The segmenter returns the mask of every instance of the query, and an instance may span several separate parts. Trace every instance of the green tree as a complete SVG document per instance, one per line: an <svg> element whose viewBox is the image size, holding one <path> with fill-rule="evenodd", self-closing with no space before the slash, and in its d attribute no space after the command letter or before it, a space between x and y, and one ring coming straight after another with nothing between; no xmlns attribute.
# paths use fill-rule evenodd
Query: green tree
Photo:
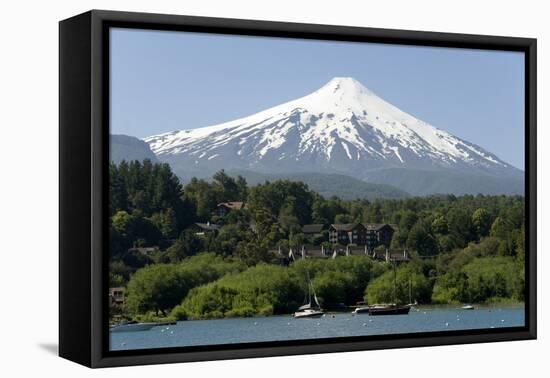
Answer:
<svg viewBox="0 0 550 378"><path fill-rule="evenodd" d="M408 236L408 232L405 230L399 229L398 231L393 234L392 239L390 246L393 249L397 249L402 248L406 246Z"/></svg>
<svg viewBox="0 0 550 378"><path fill-rule="evenodd" d="M244 201L247 199L248 195L248 188L246 179L242 176L239 175L236 181L238 193L238 198L240 201Z"/></svg>
<svg viewBox="0 0 550 378"><path fill-rule="evenodd" d="M429 228L425 222L417 222L411 229L408 236L406 244L407 248L417 252L422 256L432 256L438 254L438 245L436 240L431 233Z"/></svg>
<svg viewBox="0 0 550 378"><path fill-rule="evenodd" d="M312 207L314 196L307 186L307 185L301 182L295 182L287 180L279 180L272 182L267 182L250 188L248 198L251 209L265 209L274 216L280 215L283 208L286 215L291 215L296 216L301 224L311 223Z"/></svg>
<svg viewBox="0 0 550 378"><path fill-rule="evenodd" d="M285 313L295 310L303 295L291 270L276 265L260 264L241 273L233 275L227 275L215 282L193 289L181 304L171 312L177 318L192 318L197 319L219 317L248 316L257 314L266 315Z"/></svg>
<svg viewBox="0 0 550 378"><path fill-rule="evenodd" d="M418 220L418 215L414 212L410 210L406 210L402 212L401 216L401 220L399 224L399 228L405 232L408 232L414 225Z"/></svg>
<svg viewBox="0 0 550 378"><path fill-rule="evenodd" d="M337 214L335 217L334 222L337 223L345 224L350 223L354 223L355 220L351 215L347 214Z"/></svg>
<svg viewBox="0 0 550 378"><path fill-rule="evenodd" d="M364 212L363 213L363 219L365 223L381 223L383 220L382 208L380 202L376 201L378 202L373 203L372 206L368 206Z"/></svg>
<svg viewBox="0 0 550 378"><path fill-rule="evenodd" d="M192 178L190 183L185 186L184 191L185 199L192 203L195 210L197 221L208 221L216 208L218 203L218 194L213 185L202 179Z"/></svg>
<svg viewBox="0 0 550 378"><path fill-rule="evenodd" d="M439 250L442 252L450 252L461 247L462 242L457 240L455 235L450 235L446 234L444 235L438 235L436 236L438 247L439 245Z"/></svg>
<svg viewBox="0 0 550 378"><path fill-rule="evenodd" d="M342 201L336 198L326 200L317 194L313 203L312 208L312 213L313 223L328 224L335 223L335 218L337 214L347 213L347 211L342 205Z"/></svg>
<svg viewBox="0 0 550 378"><path fill-rule="evenodd" d="M508 221L508 220L504 218L499 216L494 221L491 226L490 233L491 236L496 237L502 240L506 240L508 236L511 231L512 231L513 227L512 223Z"/></svg>
<svg viewBox="0 0 550 378"><path fill-rule="evenodd" d="M269 251L268 246L264 243L257 240L252 240L250 241L243 241L239 242L236 248L235 253L236 256L248 265L251 266L255 265L261 262L271 262L274 256L271 255Z"/></svg>
<svg viewBox="0 0 550 378"><path fill-rule="evenodd" d="M458 207L453 207L448 211L447 216L448 221L449 233L454 236L455 241L459 244L460 247L465 247L467 243L476 239L475 233L473 229L472 218L466 209Z"/></svg>
<svg viewBox="0 0 550 378"><path fill-rule="evenodd" d="M129 214L125 211L119 211L113 215L111 222L113 230L120 239L120 243L126 249L132 246L150 246L158 244L159 240L162 236L161 233L151 220L138 215Z"/></svg>
<svg viewBox="0 0 550 378"><path fill-rule="evenodd" d="M178 227L176 215L175 211L169 207L159 212L154 214L150 219L160 232L165 239L173 239L177 236L178 232Z"/></svg>
<svg viewBox="0 0 550 378"><path fill-rule="evenodd" d="M428 279L420 272L410 266L396 267L396 271L390 270L385 273L368 284L365 293L365 297L370 304L381 303L394 303L394 301L401 304L408 303L411 301L417 301L420 303L429 303L431 298L431 285ZM409 299L409 293L411 296Z"/></svg>
<svg viewBox="0 0 550 378"><path fill-rule="evenodd" d="M204 246L203 239L197 237L193 231L185 231L180 234L178 239L166 250L164 254L166 262L171 262L173 263L181 261L186 258L197 254L203 250Z"/></svg>
<svg viewBox="0 0 550 378"><path fill-rule="evenodd" d="M238 184L235 179L227 175L223 169L213 175L213 178L215 189L218 192L217 201L218 202L236 201L241 199L242 191L242 182Z"/></svg>
<svg viewBox="0 0 550 378"><path fill-rule="evenodd" d="M482 208L478 208L472 215L472 223L475 230L478 238L481 238L488 235L491 227L491 217L489 213L486 209Z"/></svg>
<svg viewBox="0 0 550 378"><path fill-rule="evenodd" d="M140 269L132 275L127 287L127 303L130 313L134 315L143 314L153 310L158 316L159 311L165 317L167 312L184 299L192 288L214 281L225 275L236 274L244 268L242 264L224 259L213 254L201 254L184 260L177 264L153 264Z"/></svg>
<svg viewBox="0 0 550 378"><path fill-rule="evenodd" d="M109 167L110 177L109 185L111 190L109 191L110 197L110 201L109 205L110 209L110 216L114 215L115 212L120 211L128 211L128 195L124 180L119 171L119 167L112 162ZM127 164L124 160L120 165L123 172L127 171Z"/></svg>
<svg viewBox="0 0 550 378"><path fill-rule="evenodd" d="M153 311L158 315L159 311L165 316L167 310L173 307L181 301L182 297L182 293L187 291L186 283L179 273L177 265L154 264L139 270L134 274L128 284L128 290L127 305L131 313L136 314Z"/></svg>
<svg viewBox="0 0 550 378"><path fill-rule="evenodd" d="M433 221L431 227L434 233L437 234L442 235L446 235L448 232L448 224L446 218L443 216L437 216Z"/></svg>

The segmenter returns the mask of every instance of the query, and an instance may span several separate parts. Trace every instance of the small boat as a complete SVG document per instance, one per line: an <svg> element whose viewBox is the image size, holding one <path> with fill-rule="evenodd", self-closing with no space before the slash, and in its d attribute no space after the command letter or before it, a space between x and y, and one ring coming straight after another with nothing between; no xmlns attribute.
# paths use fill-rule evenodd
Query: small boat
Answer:
<svg viewBox="0 0 550 378"><path fill-rule="evenodd" d="M293 316L297 319L304 318L316 318L324 316L324 311L322 310L318 300L315 293L314 289L308 274L307 276L308 280L308 302L297 309L299 310L295 312ZM312 304L312 297L314 302ZM312 296L313 292L313 298Z"/></svg>
<svg viewBox="0 0 550 378"><path fill-rule="evenodd" d="M294 318L298 319L301 318L318 318L323 316L324 312L322 310L318 310L311 308L313 309L308 309L300 310L294 313Z"/></svg>
<svg viewBox="0 0 550 378"><path fill-rule="evenodd" d="M175 325L177 322L150 322L140 323L136 321L127 321L129 322L124 322L113 325L110 328L110 332L130 332L147 331L155 327L160 326Z"/></svg>
<svg viewBox="0 0 550 378"><path fill-rule="evenodd" d="M403 305L397 304L397 297L396 293L397 287L397 274L395 265L395 261L392 261L393 273L393 303L383 304L376 304L368 306L368 313L373 316L378 315L407 315L413 305L412 300L412 283L409 277L409 304Z"/></svg>
<svg viewBox="0 0 550 378"><path fill-rule="evenodd" d="M370 309L369 310L369 306L360 306L362 307L358 307L352 312L355 314L368 314Z"/></svg>
<svg viewBox="0 0 550 378"><path fill-rule="evenodd" d="M405 315L409 313L411 306L412 305L383 304L379 305L375 305L369 306L369 315Z"/></svg>
<svg viewBox="0 0 550 378"><path fill-rule="evenodd" d="M469 304L464 304L461 308L461 309L466 310L473 310L475 309L473 305Z"/></svg>

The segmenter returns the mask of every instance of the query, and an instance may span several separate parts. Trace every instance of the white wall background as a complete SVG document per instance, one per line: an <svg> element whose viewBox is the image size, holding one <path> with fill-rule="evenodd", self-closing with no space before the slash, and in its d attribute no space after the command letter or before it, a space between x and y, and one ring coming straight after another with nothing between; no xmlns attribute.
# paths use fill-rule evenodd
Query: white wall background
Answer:
<svg viewBox="0 0 550 378"><path fill-rule="evenodd" d="M341 0L328 2L297 0L248 1L244 0L130 1L20 1L3 2L0 42L0 164L1 169L0 200L0 293L0 375L4 377L51 375L73 377L87 376L132 377L170 376L205 377L291 377L300 375L331 376L405 375L412 377L456 377L489 375L499 377L543 376L548 373L549 328L544 315L548 313L548 287L549 259L546 254L550 242L544 236L550 225L549 216L539 216L539 341L516 342L332 354L95 370L86 369L56 356L57 341L58 153L58 21L93 8L180 14L421 30L533 37L538 38L539 174L539 214L548 214L550 210L548 194L550 176L545 169L550 161L550 150L544 147L550 142L550 132L546 127L549 78L550 27L544 1L423 1L355 1Z"/></svg>

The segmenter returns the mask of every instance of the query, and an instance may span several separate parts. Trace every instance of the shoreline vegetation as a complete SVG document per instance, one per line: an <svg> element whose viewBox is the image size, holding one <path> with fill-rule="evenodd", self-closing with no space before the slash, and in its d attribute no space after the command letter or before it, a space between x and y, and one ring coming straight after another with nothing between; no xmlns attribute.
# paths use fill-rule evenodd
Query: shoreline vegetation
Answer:
<svg viewBox="0 0 550 378"><path fill-rule="evenodd" d="M524 301L524 200L523 196L439 195L399 199L343 200L336 197L324 198L300 182L280 180L249 187L243 177L232 178L220 170L210 181L193 178L184 188L167 164L156 164L146 160L110 165L110 287L124 289L124 299L110 306L110 322L128 319L147 321L224 318L292 314L304 301L308 274L323 307L352 306L362 301L368 303L389 303L394 296L394 279L392 264L366 255L339 256L335 258L309 258L284 264L272 251L278 247L288 248L306 245L346 248L329 242L326 234L307 236L302 231L303 224L390 223L399 225L390 242L375 247L381 252L388 248L407 250L410 258L396 266L395 296L400 304L417 301L420 305L457 304L516 304ZM222 216L216 212L217 204L230 201L240 201L247 204L247 208L235 209ZM197 222L219 225L215 232L199 233L191 227Z"/></svg>

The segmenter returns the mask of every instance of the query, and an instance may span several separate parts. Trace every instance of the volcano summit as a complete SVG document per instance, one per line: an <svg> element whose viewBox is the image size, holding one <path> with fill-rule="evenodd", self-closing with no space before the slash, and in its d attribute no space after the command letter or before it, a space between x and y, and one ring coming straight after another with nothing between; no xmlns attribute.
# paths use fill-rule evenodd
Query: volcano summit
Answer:
<svg viewBox="0 0 550 378"><path fill-rule="evenodd" d="M447 193L466 194L523 193L523 172L505 162L476 144L463 140L416 118L385 101L352 77L336 77L313 93L244 118L213 126L171 132L144 138L159 160L169 163L178 175L185 177L192 175L205 177L220 169L257 172L265 174L334 173L348 175L365 181L395 185L413 194Z"/></svg>

